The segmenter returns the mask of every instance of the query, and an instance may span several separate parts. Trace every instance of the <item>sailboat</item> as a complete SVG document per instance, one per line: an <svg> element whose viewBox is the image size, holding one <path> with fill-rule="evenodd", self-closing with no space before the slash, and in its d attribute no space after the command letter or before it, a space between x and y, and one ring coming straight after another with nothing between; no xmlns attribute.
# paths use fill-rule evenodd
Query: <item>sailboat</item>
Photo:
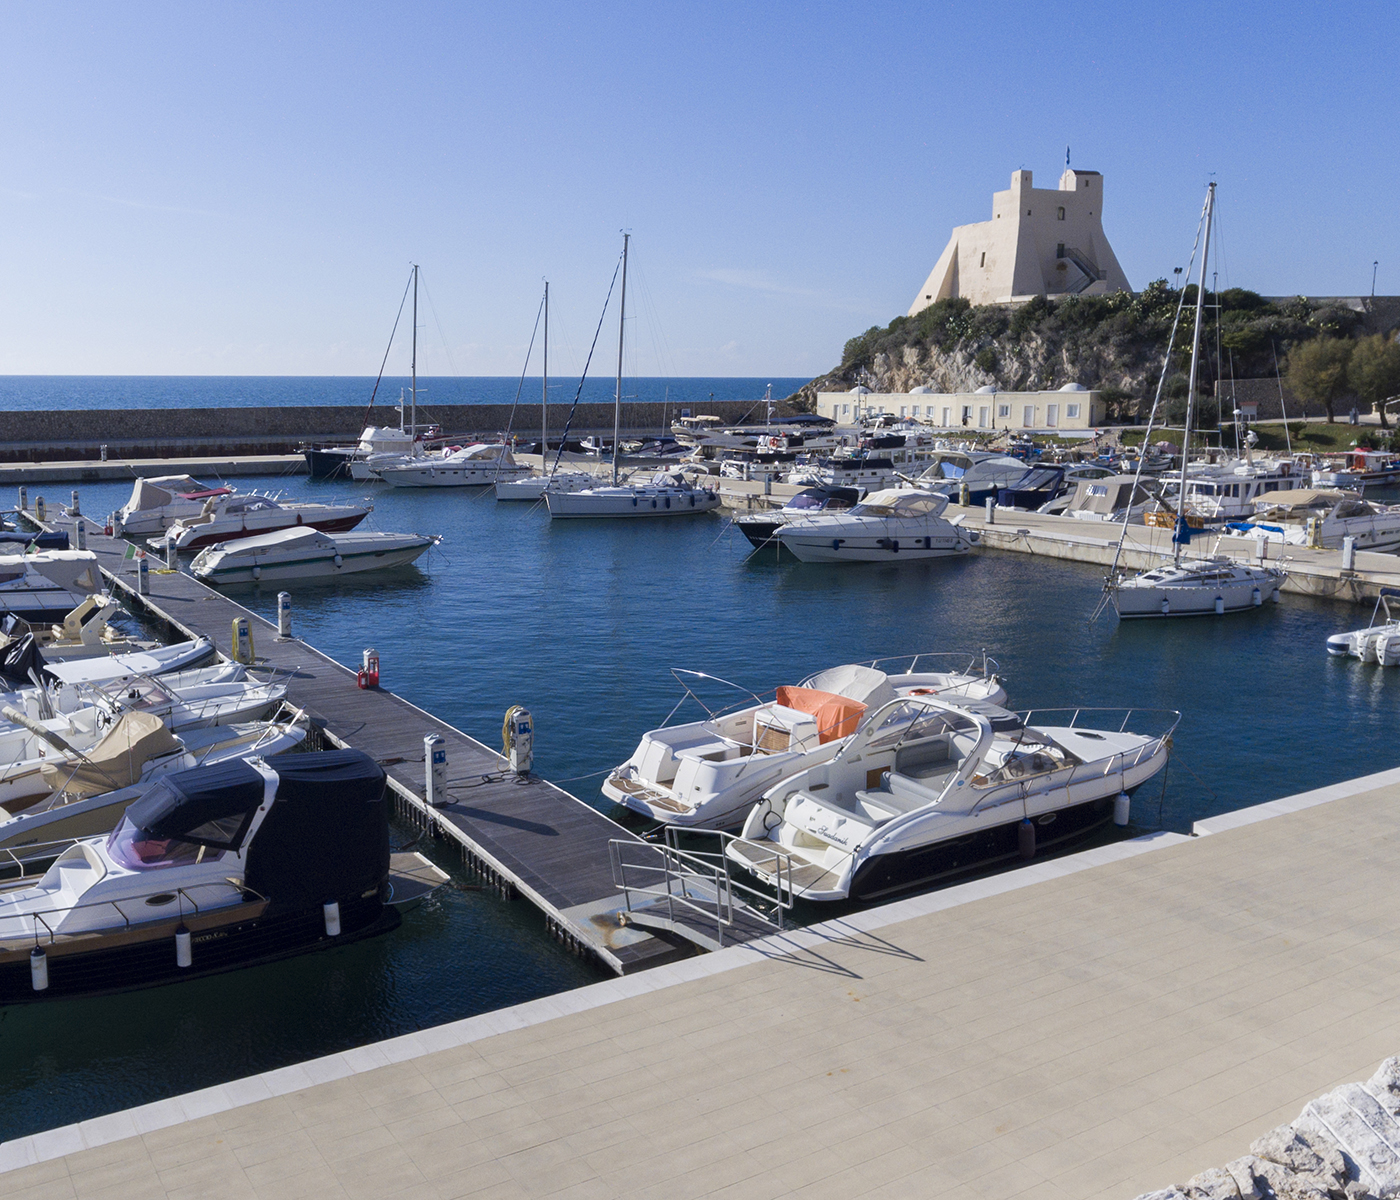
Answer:
<svg viewBox="0 0 1400 1200"><path fill-rule="evenodd" d="M615 415L612 445L611 486L587 488L572 492L544 492L551 518L648 518L686 516L718 508L721 500L713 489L696 486L678 470L657 473L650 482L642 484L621 484L617 475L621 425L621 401L628 250L631 236L624 233L617 369L615 391Z"/></svg>
<svg viewBox="0 0 1400 1200"><path fill-rule="evenodd" d="M1161 617L1221 614L1260 606L1266 598L1276 601L1287 573L1278 567L1241 562L1222 555L1189 559L1182 555L1193 534L1187 518L1184 503L1179 503L1174 526L1172 563L1130 576L1112 574L1104 586L1120 618ZM1182 447L1179 498L1187 496L1190 442L1198 376L1202 320L1206 293L1205 287L1216 184L1209 184L1203 216L1204 237L1195 310L1185 423Z"/></svg>
<svg viewBox="0 0 1400 1200"><path fill-rule="evenodd" d="M591 473L577 470L559 471L557 459L553 470L544 470L549 455L548 438L548 345L549 285L546 280L544 287L543 306L544 325L542 398L541 452L542 474L525 478L499 479L495 481L495 496L498 501L539 501L547 492L562 492L579 491L596 486L597 479Z"/></svg>

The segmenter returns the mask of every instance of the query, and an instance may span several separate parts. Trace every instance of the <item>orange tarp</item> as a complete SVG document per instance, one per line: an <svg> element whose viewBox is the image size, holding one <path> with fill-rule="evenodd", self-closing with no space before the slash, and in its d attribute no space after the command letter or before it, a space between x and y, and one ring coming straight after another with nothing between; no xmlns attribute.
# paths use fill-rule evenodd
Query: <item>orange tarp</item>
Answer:
<svg viewBox="0 0 1400 1200"><path fill-rule="evenodd" d="M865 704L849 698L819 690L792 686L781 686L776 689L776 700L778 704L813 716L817 721L821 744L846 737L854 733L866 708Z"/></svg>

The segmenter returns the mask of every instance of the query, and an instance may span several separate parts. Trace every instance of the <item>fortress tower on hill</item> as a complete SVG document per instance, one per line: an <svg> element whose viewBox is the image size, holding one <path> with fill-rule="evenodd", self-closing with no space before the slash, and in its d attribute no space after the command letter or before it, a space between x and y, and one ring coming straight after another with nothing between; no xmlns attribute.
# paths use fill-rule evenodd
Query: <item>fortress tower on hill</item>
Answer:
<svg viewBox="0 0 1400 1200"><path fill-rule="evenodd" d="M910 308L911 316L940 299L960 296L975 304L1024 302L1038 295L1102 294L1131 289L1102 228L1103 177L1099 172L1065 168L1056 190L1033 188L1031 170L1014 171L1009 190L994 193L992 219L955 228L947 245Z"/></svg>

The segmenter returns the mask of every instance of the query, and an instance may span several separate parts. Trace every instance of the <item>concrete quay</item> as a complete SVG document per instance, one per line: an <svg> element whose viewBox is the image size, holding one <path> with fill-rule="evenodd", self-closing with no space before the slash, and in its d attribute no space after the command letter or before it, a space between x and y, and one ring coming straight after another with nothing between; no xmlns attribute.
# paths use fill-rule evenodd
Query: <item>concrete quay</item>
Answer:
<svg viewBox="0 0 1400 1200"><path fill-rule="evenodd" d="M1193 837L1160 833L1000 874L757 942L0 1145L0 1195L42 1197L708 1197L1128 1198L1226 1162L1327 1090L1370 1075L1400 1044L1400 873L1393 868L1400 853L1400 769L1198 822Z"/></svg>
<svg viewBox="0 0 1400 1200"><path fill-rule="evenodd" d="M0 486L37 485L53 485L135 479L144 476L186 474L205 481L234 476L282 476L307 473L307 463L301 454L131 458L127 459L0 462Z"/></svg>

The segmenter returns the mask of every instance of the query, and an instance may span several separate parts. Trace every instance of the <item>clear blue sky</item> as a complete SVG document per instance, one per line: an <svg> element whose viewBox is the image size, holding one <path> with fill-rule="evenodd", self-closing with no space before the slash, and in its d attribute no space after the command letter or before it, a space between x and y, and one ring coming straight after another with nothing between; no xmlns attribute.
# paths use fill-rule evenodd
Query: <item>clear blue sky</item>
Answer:
<svg viewBox="0 0 1400 1200"><path fill-rule="evenodd" d="M1378 293L1400 293L1400 142L1396 119L1400 8L1393 1L1307 2L789 4L114 3L0 5L3 123L0 217L0 373L374 374L412 260L420 261L435 307L424 306L420 368L429 373L518 373L544 275L552 281L555 371L579 367L626 227L634 234L635 370L644 375L813 375L832 366L845 339L906 309L954 225L988 218L991 196L1022 165L1052 187L1071 144L1074 164L1106 175L1105 227L1131 282L1139 287L1184 261L1207 179L1220 182L1223 282L1269 293L1366 294L1379 259Z"/></svg>

